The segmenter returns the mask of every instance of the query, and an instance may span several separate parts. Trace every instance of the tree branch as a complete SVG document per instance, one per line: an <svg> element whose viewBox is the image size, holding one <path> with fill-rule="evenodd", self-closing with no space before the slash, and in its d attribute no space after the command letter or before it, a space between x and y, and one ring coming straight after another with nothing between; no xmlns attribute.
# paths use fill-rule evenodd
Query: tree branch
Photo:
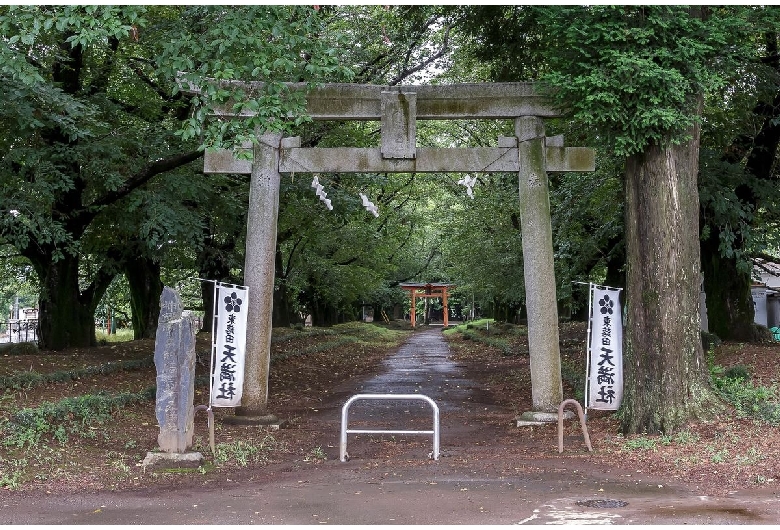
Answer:
<svg viewBox="0 0 780 530"><path fill-rule="evenodd" d="M284 268L284 272L281 278L285 278L289 275L292 264L292 259L295 253L298 246L303 240L303 236L300 236L294 244L291 250Z"/></svg>
<svg viewBox="0 0 780 530"><path fill-rule="evenodd" d="M157 175L183 166L200 158L204 155L203 151L191 151L153 162L141 171L128 179L123 186L113 191L108 193L99 200L92 204L90 208L101 208L113 203L126 196L131 192L147 182Z"/></svg>
<svg viewBox="0 0 780 530"><path fill-rule="evenodd" d="M435 246L431 251L424 266L414 273L405 278L396 281L390 282L389 286L392 287L398 286L400 284L408 281L416 277L426 270L429 266L432 260L435 256L439 254L439 248Z"/></svg>
<svg viewBox="0 0 780 530"><path fill-rule="evenodd" d="M141 171L132 176L119 188L107 193L96 201L72 213L69 222L71 233L79 233L79 226L83 230L98 214L104 208L127 196L133 191L149 181L157 175L183 166L203 156L203 151L191 151L191 152L175 155L166 159L157 160L148 165Z"/></svg>
<svg viewBox="0 0 780 530"><path fill-rule="evenodd" d="M135 62L131 67L138 77L158 95L163 101L170 102L179 100L183 97L183 93L179 92L176 96L171 96L168 92L164 90L147 75L139 65L135 63L142 62L148 62L136 57L130 59Z"/></svg>
<svg viewBox="0 0 780 530"><path fill-rule="evenodd" d="M448 51L449 45L449 36L452 26L453 25L448 25L445 30L445 33L441 48L437 52L421 63L411 68L404 68L394 79L389 82L390 87L396 85L402 81L407 77L425 68L443 56Z"/></svg>

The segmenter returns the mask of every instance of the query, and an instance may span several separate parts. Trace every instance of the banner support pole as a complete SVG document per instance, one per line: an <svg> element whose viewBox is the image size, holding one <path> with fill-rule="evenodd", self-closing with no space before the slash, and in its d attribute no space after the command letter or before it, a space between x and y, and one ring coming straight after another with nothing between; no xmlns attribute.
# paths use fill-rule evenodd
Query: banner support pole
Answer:
<svg viewBox="0 0 780 530"><path fill-rule="evenodd" d="M594 283L589 283L588 298L588 324L586 340L586 373L584 395L584 421L587 422L589 403L590 381L590 362L592 353L591 348L592 318L592 303L594 287Z"/></svg>

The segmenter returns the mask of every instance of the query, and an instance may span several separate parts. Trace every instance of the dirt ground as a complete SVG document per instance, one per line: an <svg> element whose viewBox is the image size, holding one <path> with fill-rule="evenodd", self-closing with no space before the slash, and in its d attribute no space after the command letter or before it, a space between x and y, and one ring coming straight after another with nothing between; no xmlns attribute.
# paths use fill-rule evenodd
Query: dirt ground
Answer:
<svg viewBox="0 0 780 530"><path fill-rule="evenodd" d="M232 411L216 410L218 454L215 458L208 447L205 414L197 416L195 448L207 458L201 468L143 470L140 464L147 452L155 449L158 430L153 399L140 399L113 408L108 419L66 410L62 420L66 430L51 430L20 447L0 445L0 497L26 498L89 491L152 495L192 487L212 487L227 482L268 481L317 471L333 471L338 463L338 415L341 406L361 381L381 373L383 359L387 359L415 331L351 323L332 330L275 330L268 408L284 421L282 428L231 426L219 421ZM777 493L780 479L780 431L777 426L742 417L728 408L710 420L691 423L686 429L664 436L641 435L622 437L614 413L591 411L587 424L594 451L586 451L578 422L566 422L564 454L557 453L557 425L517 428L515 418L530 407L530 375L524 330L517 326L494 326L491 330L472 329L470 338L458 333L447 336L451 359L468 382L463 405L447 415L442 440L442 461L450 469L480 476L506 477L555 471L564 476L588 475L617 478L640 485L665 481L702 496L726 496L741 492ZM141 393L155 384L155 367L149 362L155 341L133 341L84 350L0 355L0 383L6 384L0 400L1 418L12 418L21 408L33 409L71 397L99 394ZM355 442L349 469L373 469L384 478L429 469L430 439L385 435L363 437ZM723 367L746 366L753 384L775 386L780 376L780 344L724 344L715 349L713 363ZM562 324L561 339L565 396L581 399L586 331L583 323ZM21 387L19 374L50 374L55 373L83 374L70 380ZM211 337L199 334L197 376L207 373ZM86 368L122 363L128 368L83 375ZM197 386L195 404L206 404L208 389Z"/></svg>

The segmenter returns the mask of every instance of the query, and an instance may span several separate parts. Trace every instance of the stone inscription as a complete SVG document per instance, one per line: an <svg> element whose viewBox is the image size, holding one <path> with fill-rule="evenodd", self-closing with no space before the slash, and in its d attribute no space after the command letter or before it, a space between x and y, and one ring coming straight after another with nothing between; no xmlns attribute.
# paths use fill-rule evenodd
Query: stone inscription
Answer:
<svg viewBox="0 0 780 530"><path fill-rule="evenodd" d="M194 426L195 325L190 318L182 317L182 305L178 294L171 288L165 286L160 300L161 308L156 337L154 358L157 374L156 415L160 428L158 443L161 450L170 453L183 453L192 446Z"/></svg>

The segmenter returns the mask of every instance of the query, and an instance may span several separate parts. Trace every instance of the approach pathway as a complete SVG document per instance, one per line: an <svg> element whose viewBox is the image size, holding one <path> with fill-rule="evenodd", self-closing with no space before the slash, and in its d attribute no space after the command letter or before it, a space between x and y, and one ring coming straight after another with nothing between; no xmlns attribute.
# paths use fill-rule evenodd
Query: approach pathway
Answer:
<svg viewBox="0 0 780 530"><path fill-rule="evenodd" d="M334 425L330 455L337 459L338 437L342 405L352 396L358 394L390 394L425 395L436 403L440 411L441 451L445 454L452 454L453 449L447 441L456 431L461 439L466 429L477 444L484 435L480 424L465 419L473 416L476 406L483 412L496 407L479 399L483 393L478 384L464 376L461 366L450 358L451 353L439 327L413 333L396 353L385 359L376 375L360 381L352 381L337 388L330 402L330 410L322 413L319 420ZM398 400L359 400L351 405L349 415L349 427L391 430L432 430L432 410L430 405L422 401ZM431 451L432 435L349 435L348 450L350 456L382 458L381 443L392 441L393 451L402 452L409 458L423 458Z"/></svg>
<svg viewBox="0 0 780 530"><path fill-rule="evenodd" d="M450 359L450 350L443 338L441 329L434 328L413 334L399 349L396 353L384 361L384 372L355 385L355 390L361 393L384 393L407 394L422 393L447 407L457 407L469 398L469 389L476 385L464 377L461 368Z"/></svg>

